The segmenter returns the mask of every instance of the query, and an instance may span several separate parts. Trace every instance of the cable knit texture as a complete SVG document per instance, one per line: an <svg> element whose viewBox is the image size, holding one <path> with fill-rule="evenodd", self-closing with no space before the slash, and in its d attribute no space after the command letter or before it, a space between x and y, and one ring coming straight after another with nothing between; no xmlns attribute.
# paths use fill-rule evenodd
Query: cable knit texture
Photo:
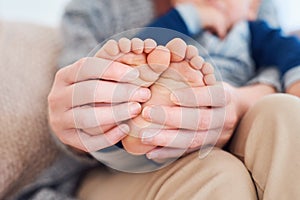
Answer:
<svg viewBox="0 0 300 200"><path fill-rule="evenodd" d="M52 162L58 151L50 137L47 119L47 95L49 92L56 69L56 62L60 47L61 42L56 31L52 29L24 23L0 22L0 78L1 82L0 87L0 156L0 200L13 193L23 186L33 180L38 173Z"/></svg>

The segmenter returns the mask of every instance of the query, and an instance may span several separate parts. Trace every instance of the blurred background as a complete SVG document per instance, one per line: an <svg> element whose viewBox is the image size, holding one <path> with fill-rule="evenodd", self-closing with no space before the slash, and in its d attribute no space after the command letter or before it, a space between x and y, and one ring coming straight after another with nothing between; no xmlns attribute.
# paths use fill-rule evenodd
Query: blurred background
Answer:
<svg viewBox="0 0 300 200"><path fill-rule="evenodd" d="M70 0L0 0L0 19L29 22L46 25L56 27L54 26L58 26L65 6Z"/></svg>
<svg viewBox="0 0 300 200"><path fill-rule="evenodd" d="M0 0L0 19L23 21L36 23L51 26L58 26L64 7L70 0L51 0L47 1L43 0ZM286 1L278 0L273 0L278 10L281 25L286 32L289 32L300 29L300 12L298 11L300 7L300 0L284 0Z"/></svg>

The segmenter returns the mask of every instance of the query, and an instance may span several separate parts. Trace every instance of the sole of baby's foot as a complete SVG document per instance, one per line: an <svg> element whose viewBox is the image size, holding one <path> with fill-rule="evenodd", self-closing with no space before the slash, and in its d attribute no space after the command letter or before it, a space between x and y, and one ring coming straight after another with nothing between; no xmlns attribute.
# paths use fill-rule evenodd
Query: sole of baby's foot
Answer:
<svg viewBox="0 0 300 200"><path fill-rule="evenodd" d="M169 42L166 46L171 52L171 62L169 68L162 74L160 78L157 82L158 84L160 83L171 89L173 87L176 89L180 89L180 87L196 87L208 85L214 85L216 82L215 74L214 73L214 69L211 64L205 62L203 58L200 56L198 51L196 47L191 45L187 45L184 41L178 38L175 38ZM171 80L175 82L173 85L171 82L165 82Z"/></svg>
<svg viewBox="0 0 300 200"><path fill-rule="evenodd" d="M170 63L171 54L167 48L162 46L157 46L156 42L151 39L147 39L143 41L137 38L130 40L126 38L121 38L119 41L111 40L105 43L101 49L97 52L95 56L101 58L122 63L130 66L139 70L139 78L132 82L130 82L139 86L148 87L152 85L168 67ZM134 144L140 144L139 140L137 137L139 132L142 127L146 127L150 124L141 118L143 117L136 117L133 123L130 119L128 123L131 131L129 136L125 138L123 143L125 148L129 153L131 148L135 149L139 149L139 146ZM136 152L144 152L144 150L139 150ZM131 153L135 154L136 150ZM103 130L104 132L107 130Z"/></svg>
<svg viewBox="0 0 300 200"><path fill-rule="evenodd" d="M191 45L187 45L183 40L177 38L170 41L166 46L170 50L171 56L171 62L169 67L151 87L151 99L147 102L143 104L143 108L154 105L175 106L175 105L170 99L171 92L178 89L192 87L196 87L208 85L214 85L216 81L214 74L214 68L203 60L199 55L197 48ZM170 127L166 127L159 125L152 124L140 116L137 117L129 122L129 123L133 137L127 137L122 141L124 146L127 151L133 154L140 155L144 154L155 148L155 146L143 144L140 139L136 139L141 135L134 135L142 128L156 129L167 128L173 129Z"/></svg>
<svg viewBox="0 0 300 200"><path fill-rule="evenodd" d="M130 40L127 38L121 38L118 42L114 40L110 40L104 44L102 48L94 56L101 58L122 63L130 66L136 68L139 72L139 77L130 83L140 86L147 87L152 85L167 68L170 62L170 55L169 50L165 47L161 46L157 46L156 42L151 39L142 40L137 38Z"/></svg>

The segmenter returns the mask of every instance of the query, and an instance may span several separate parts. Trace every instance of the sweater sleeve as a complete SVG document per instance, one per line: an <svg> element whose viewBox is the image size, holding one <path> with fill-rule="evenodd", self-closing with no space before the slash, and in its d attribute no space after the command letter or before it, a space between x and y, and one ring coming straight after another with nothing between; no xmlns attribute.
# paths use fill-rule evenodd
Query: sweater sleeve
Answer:
<svg viewBox="0 0 300 200"><path fill-rule="evenodd" d="M61 30L64 42L64 46L61 55L59 59L59 67L61 68L73 63L79 59L88 56L91 51L100 43L106 39L113 34L111 31L114 26L116 22L111 20L111 15L109 15L109 11L112 6L112 2L110 1L88 0L90 1L82 0L72 0L66 7L61 23Z"/></svg>
<svg viewBox="0 0 300 200"><path fill-rule="evenodd" d="M279 70L284 79L284 83L286 88L291 83L290 79L293 79L293 82L300 79L300 74L290 73L290 71L300 67L300 41L298 38L291 36L283 36L281 29L273 29L268 26L266 22L260 21L256 21L254 22L249 22L250 29L252 38L251 39L251 52L257 68L264 67L276 66Z"/></svg>

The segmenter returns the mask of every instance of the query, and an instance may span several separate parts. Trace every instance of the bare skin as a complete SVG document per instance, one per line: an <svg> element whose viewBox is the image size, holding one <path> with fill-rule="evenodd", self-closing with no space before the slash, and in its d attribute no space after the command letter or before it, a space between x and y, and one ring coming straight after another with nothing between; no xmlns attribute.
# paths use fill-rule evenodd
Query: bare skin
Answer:
<svg viewBox="0 0 300 200"><path fill-rule="evenodd" d="M287 88L286 92L293 95L300 97L300 81L298 81L296 82Z"/></svg>
<svg viewBox="0 0 300 200"><path fill-rule="evenodd" d="M176 106L170 99L170 95L174 90L192 87L198 87L208 85L214 85L216 81L215 79L213 67L209 64L204 62L202 58L198 55L198 51L195 47L190 45L188 46L180 39L175 39L169 42L166 46L166 48L160 46L156 47L153 45L153 41L146 40L142 41L136 38L130 41L130 42L123 37L119 42L109 41L96 55L97 57L109 59L117 59L118 61L136 68L140 70L141 77L135 83L141 85L148 87L150 86L151 94L150 100L143 104L141 107L162 105L167 106ZM142 144L140 137L140 131L145 128L150 129L156 129L163 128L165 125L159 125L148 122L140 115L132 120L129 120L128 124L130 128L130 136L124 138L122 141L124 148L129 152L136 155L144 154L155 148L157 146ZM147 75L147 78L142 77L142 74ZM131 47L131 51L128 51ZM167 128L172 129L172 127Z"/></svg>
<svg viewBox="0 0 300 200"><path fill-rule="evenodd" d="M48 97L49 121L53 131L63 143L71 147L87 152L96 151L114 145L128 135L129 129L126 121L140 115L142 111L141 103L145 102L150 99L151 93L149 89L132 84L139 75L138 70L119 62L111 62L111 59L95 58L83 58L59 70L55 77L54 83ZM209 144L209 141L201 139L212 127L202 123L210 119L211 113L226 112L226 115L214 120L214 125L213 129L221 131L216 146L221 147L228 142L243 114L262 97L275 92L272 86L260 84L236 88L224 83L223 88L218 85L201 87L193 87L176 90L172 93L181 100L170 98L176 106L163 106L159 111L152 106L144 108L143 117L150 122L160 124L166 124L172 127L176 127L179 131L160 129L159 133L152 129L145 129L141 132L144 137L143 143L158 147L147 153L147 157L153 159L162 159L176 157L182 155L182 149L186 149L187 153L199 149L203 146ZM225 37L230 28L229 23L223 23L222 20L228 20L233 18L224 17L215 6L211 7L212 12L217 14L211 15L207 12L201 12L202 8L198 1L216 1L218 0L154 0L159 3L167 2L165 8L169 7L169 1L173 4L191 2L197 6L203 27L221 37ZM183 114L188 115L192 112L202 113L192 119L197 124L191 124L187 121L177 124ZM289 89L290 93L300 96L298 83ZM112 91L112 88L118 88L120 95L116 96ZM167 115L163 120L159 117L163 109ZM159 16L164 13L166 9L157 12ZM74 88L76 88L76 100L74 104ZM98 106L85 107L85 104L93 104ZM230 9L231 14L240 13ZM258 5L260 0L251 0ZM236 5L243 1L233 1ZM218 99L212 103L211 98ZM188 138L188 143L182 140ZM197 101L191 101L194 97ZM202 17L201 13L207 16ZM85 130L90 130L87 134ZM254 4L250 7L255 8ZM102 103L97 105L98 101Z"/></svg>
<svg viewBox="0 0 300 200"><path fill-rule="evenodd" d="M122 122L135 117L141 113L141 107L140 103L147 101L150 97L150 89L139 87L129 83L137 79L140 73L136 69L118 62L113 62L110 60L93 57L88 58L83 58L74 63L59 70L56 74L54 82L51 91L48 96L49 114L49 122L54 132L63 143L86 152L94 151L108 147L118 142L128 134L129 126ZM112 93L112 88L118 88L119 94L117 96ZM114 124L113 128L105 132L105 134L101 131ZM102 102L98 106L92 105ZM89 134L84 130L90 130Z"/></svg>

